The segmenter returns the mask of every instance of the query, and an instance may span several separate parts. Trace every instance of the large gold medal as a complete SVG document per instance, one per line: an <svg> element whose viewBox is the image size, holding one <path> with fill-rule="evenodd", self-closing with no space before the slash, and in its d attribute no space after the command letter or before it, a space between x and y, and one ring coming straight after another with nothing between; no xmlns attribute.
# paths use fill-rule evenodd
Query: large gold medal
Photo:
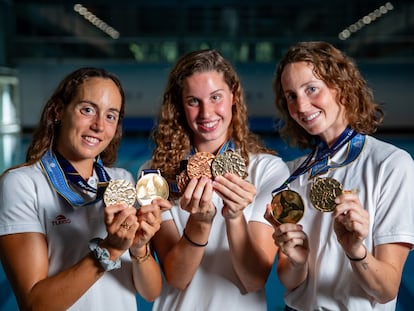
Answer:
<svg viewBox="0 0 414 311"><path fill-rule="evenodd" d="M104 202L106 206L110 205L124 202L131 206L135 205L136 197L136 192L135 188L133 184L126 180L110 180L103 196Z"/></svg>
<svg viewBox="0 0 414 311"><path fill-rule="evenodd" d="M296 192L292 190L284 190L277 193L273 198L271 203L272 209L272 215L275 220L280 224L287 223L297 223L302 217L304 213L304 204L302 199L300 195Z"/></svg>
<svg viewBox="0 0 414 311"><path fill-rule="evenodd" d="M169 195L169 187L168 183L164 177L162 177L159 171L156 173L147 173L141 172L141 176L138 181L136 185L136 196L138 201L141 206L150 204L153 199L158 197L159 198L168 199Z"/></svg>
<svg viewBox="0 0 414 311"><path fill-rule="evenodd" d="M310 191L310 199L315 208L323 212L332 212L336 207L335 198L343 193L343 185L339 182L333 178L321 178L317 177L314 181L311 186Z"/></svg>

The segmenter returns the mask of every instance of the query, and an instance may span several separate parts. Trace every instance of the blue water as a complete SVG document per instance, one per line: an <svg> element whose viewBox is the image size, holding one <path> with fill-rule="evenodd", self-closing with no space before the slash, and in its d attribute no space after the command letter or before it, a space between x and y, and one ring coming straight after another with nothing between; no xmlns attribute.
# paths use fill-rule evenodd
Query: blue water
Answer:
<svg viewBox="0 0 414 311"><path fill-rule="evenodd" d="M152 144L147 136L136 136L126 136L122 141L119 152L117 166L123 167L127 169L136 176L139 167L151 156ZM3 135L0 135L0 171L23 161L29 138L27 136L13 135ZM407 311L412 310L412 301L414 301L414 256L412 251L407 260L403 274L398 300L397 311ZM273 269L266 285L267 298L269 311L283 310L284 306L282 294L283 294L283 288L277 278L276 273ZM18 310L13 293L1 267L0 268L0 311L11 311ZM275 149L284 160L290 160L302 154L301 151L287 147L285 143L277 137L267 136L262 138L268 147ZM414 135L403 135L381 135L380 138L408 151L414 158ZM151 303L146 302L138 296L138 307L140 311L146 311L151 310Z"/></svg>

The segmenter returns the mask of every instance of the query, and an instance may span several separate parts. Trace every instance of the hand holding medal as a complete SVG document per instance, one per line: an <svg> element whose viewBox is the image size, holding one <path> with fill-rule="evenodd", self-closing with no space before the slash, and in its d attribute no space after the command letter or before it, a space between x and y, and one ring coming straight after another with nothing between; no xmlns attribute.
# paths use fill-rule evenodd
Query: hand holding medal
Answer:
<svg viewBox="0 0 414 311"><path fill-rule="evenodd" d="M104 202L106 206L124 202L130 206L134 206L137 199L140 206L150 204L153 199L157 197L168 199L169 195L169 186L166 180L160 174L159 170L153 171L154 170L144 170L141 174L141 176L135 186L127 180L111 180L108 184L103 196ZM150 173L146 172L150 171Z"/></svg>
<svg viewBox="0 0 414 311"><path fill-rule="evenodd" d="M343 186L340 182L333 178L328 177L324 178L317 177L311 186L310 193L310 199L315 208L322 212L331 212L335 210L336 207L335 198L344 193L350 193L357 192L357 190L343 190Z"/></svg>
<svg viewBox="0 0 414 311"><path fill-rule="evenodd" d="M199 178L202 176L206 176L211 179L217 176L226 174L227 173L232 173L240 177L245 178L247 170L245 160L238 153L228 150L216 156L208 152L198 152L189 158L186 167L177 177L177 184L181 193L183 193L189 182L192 178Z"/></svg>

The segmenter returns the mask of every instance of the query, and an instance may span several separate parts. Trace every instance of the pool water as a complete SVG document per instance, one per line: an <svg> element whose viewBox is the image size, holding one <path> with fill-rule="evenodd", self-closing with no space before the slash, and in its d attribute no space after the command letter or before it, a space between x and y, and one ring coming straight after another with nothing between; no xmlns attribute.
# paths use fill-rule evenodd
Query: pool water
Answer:
<svg viewBox="0 0 414 311"><path fill-rule="evenodd" d="M126 168L136 177L140 167L146 160L150 158L153 146L147 135L126 135L121 143L118 155L117 166ZM26 149L29 143L30 137L26 135L12 134L4 134L0 136L0 170L1 172L11 166L15 165L24 161ZM405 266L398 299L397 311L405 311L412 310L412 301L414 301L414 255L411 253ZM283 288L277 278L275 270L273 269L266 285L267 298L268 302L268 310L276 311L284 309L283 296ZM17 306L13 293L1 267L0 268L0 311L12 311L17 310ZM287 161L303 154L305 152L288 147L278 136L263 136L263 140L268 147L276 150L281 157ZM408 151L414 158L414 134L400 134L396 135L388 134L378 135L378 137ZM138 297L139 310L144 311L151 310L151 304Z"/></svg>

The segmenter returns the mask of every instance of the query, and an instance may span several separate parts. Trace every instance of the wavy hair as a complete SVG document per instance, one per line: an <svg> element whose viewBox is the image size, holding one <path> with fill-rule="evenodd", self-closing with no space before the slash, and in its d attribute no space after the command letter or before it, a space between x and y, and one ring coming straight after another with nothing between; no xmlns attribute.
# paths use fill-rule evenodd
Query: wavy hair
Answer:
<svg viewBox="0 0 414 311"><path fill-rule="evenodd" d="M111 79L117 86L121 96L122 101L117 128L114 137L106 149L100 155L104 165L109 166L113 165L116 161L117 157L117 152L122 136L122 121L125 111L125 95L119 78L113 74L103 69L90 67L85 67L76 70L66 76L59 84L44 106L39 123L34 133L33 138L28 148L26 156L26 162L22 165L29 165L38 161L49 148L55 149L55 138L59 136L60 124L56 122L57 118L56 111L59 106L66 108L76 96L81 85L86 81L93 78Z"/></svg>
<svg viewBox="0 0 414 311"><path fill-rule="evenodd" d="M155 147L152 156L152 167L160 170L165 177L170 180L174 180L176 176L180 171L180 161L183 160L190 150L192 143L192 132L186 120L182 99L183 84L185 79L196 73L215 71L223 74L224 80L233 94L234 105L232 107L232 117L231 126L228 132L228 138L233 139L235 146L240 152L248 165L248 153L260 153L262 152L274 154L275 152L265 147L257 136L248 129L247 109L239 77L230 63L217 51L213 49L206 50L200 50L191 52L185 55L179 60L171 71L164 91L159 115L157 125L152 134L155 143Z"/></svg>
<svg viewBox="0 0 414 311"><path fill-rule="evenodd" d="M315 76L321 80L330 88L336 90L338 104L345 106L345 113L350 127L362 134L371 134L375 132L380 124L383 120L384 114L381 108L374 100L373 94L357 67L356 63L342 52L327 42L300 42L290 48L279 63L277 67L276 75L273 81L273 89L275 93L275 105L281 115L282 125L280 129L280 135L293 146L297 146L301 148L313 148L315 145L315 139L293 120L288 111L287 103L281 82L281 77L285 68L289 64L299 62L306 62L312 65Z"/></svg>

